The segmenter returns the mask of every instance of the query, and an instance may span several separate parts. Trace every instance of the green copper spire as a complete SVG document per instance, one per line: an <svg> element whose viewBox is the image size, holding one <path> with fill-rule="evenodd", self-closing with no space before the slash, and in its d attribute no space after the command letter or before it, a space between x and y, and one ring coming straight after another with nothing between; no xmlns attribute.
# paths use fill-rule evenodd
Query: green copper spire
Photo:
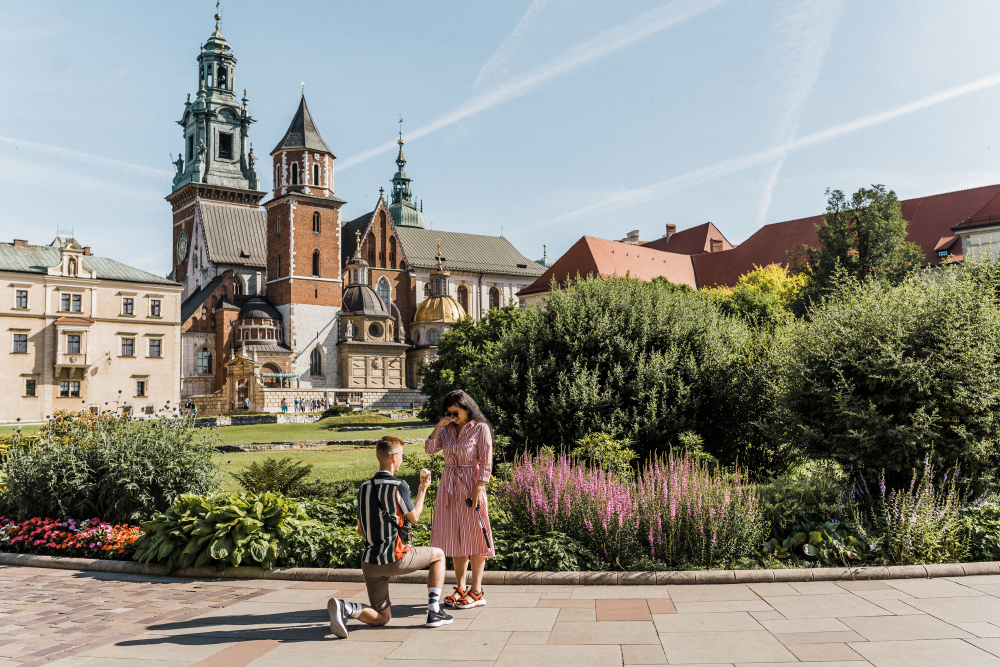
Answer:
<svg viewBox="0 0 1000 667"><path fill-rule="evenodd" d="M237 98L235 79L236 59L229 44L222 35L220 26L221 16L216 10L214 31L200 48L198 58L198 88L194 102L188 98L180 124L184 129L184 144L183 159L175 162L176 172L173 184L174 192L189 183L203 183L241 189L257 190L259 179L253 165L254 157L248 153L249 125L254 122L247 111L248 99L244 88L242 101Z"/></svg>
<svg viewBox="0 0 1000 667"><path fill-rule="evenodd" d="M396 160L398 169L392 179L392 202L388 207L388 211L393 220L394 224L398 225L424 228L422 208L418 209L410 189L411 180L404 169L406 161L403 151L404 141L402 137L401 125L403 121L401 117L398 143L399 151Z"/></svg>

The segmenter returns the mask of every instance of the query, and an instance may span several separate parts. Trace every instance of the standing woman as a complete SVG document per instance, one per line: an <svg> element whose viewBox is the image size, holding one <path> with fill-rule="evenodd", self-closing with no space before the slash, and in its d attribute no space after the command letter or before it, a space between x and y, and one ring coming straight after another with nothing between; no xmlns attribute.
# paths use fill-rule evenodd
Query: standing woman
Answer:
<svg viewBox="0 0 1000 667"><path fill-rule="evenodd" d="M443 417L425 443L426 454L443 453L446 463L442 473L435 504L430 545L442 549L446 555L453 558L457 586L454 594L446 597L444 603L455 608L471 608L485 605L482 582L486 559L495 556L489 521L485 488L491 477L493 436L492 426L471 397L463 390L454 390L445 397L442 404ZM471 558L472 579L470 588L465 588L466 573Z"/></svg>

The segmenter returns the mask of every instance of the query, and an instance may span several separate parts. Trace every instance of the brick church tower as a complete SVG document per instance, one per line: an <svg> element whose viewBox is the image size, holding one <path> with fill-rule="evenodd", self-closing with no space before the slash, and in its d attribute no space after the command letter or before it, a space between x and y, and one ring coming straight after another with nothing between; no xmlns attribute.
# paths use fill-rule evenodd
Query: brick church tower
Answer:
<svg viewBox="0 0 1000 667"><path fill-rule="evenodd" d="M338 387L336 364L337 320L342 302L340 208L345 202L334 195L334 156L323 140L311 116L304 95L288 129L271 154L273 159L273 198L264 204L267 214L267 298L282 314L286 329L285 334L294 351L294 372L303 378L302 384L314 387Z"/></svg>
<svg viewBox="0 0 1000 667"><path fill-rule="evenodd" d="M258 176L254 168L256 158L248 144L249 127L254 121L248 113L246 90L241 101L236 97L235 76L236 59L219 26L220 17L217 13L215 29L203 46L198 57L198 89L193 103L189 95L179 125L183 127L184 149L174 164L176 169L171 194L166 197L173 210L173 279L184 284L184 299L213 277L220 267L211 267L224 253L199 248L205 240L199 224L202 217L209 214L200 206L205 201L216 217L238 220L254 218L266 193L258 190ZM244 283L250 293L261 293L265 261L261 247L251 249L247 243L236 240L235 244L247 246L235 261L224 262L244 270ZM201 257L193 250L203 250Z"/></svg>

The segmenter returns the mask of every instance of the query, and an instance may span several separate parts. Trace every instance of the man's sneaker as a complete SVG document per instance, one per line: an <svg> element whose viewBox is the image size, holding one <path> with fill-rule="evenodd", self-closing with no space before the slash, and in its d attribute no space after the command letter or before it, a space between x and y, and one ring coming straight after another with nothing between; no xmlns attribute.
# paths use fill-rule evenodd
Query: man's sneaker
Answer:
<svg viewBox="0 0 1000 667"><path fill-rule="evenodd" d="M343 639L348 637L348 630L346 624L347 617L342 600L335 598L331 598L328 602L328 610L330 617L330 626L331 632L339 638Z"/></svg>
<svg viewBox="0 0 1000 667"><path fill-rule="evenodd" d="M426 627L434 628L449 624L453 622L453 617L447 614L442 608L437 611L428 611Z"/></svg>

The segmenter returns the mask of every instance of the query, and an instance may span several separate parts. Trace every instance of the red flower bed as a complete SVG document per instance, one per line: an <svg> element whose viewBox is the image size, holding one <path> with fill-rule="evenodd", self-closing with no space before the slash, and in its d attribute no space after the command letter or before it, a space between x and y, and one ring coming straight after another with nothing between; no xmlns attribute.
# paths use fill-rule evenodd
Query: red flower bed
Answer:
<svg viewBox="0 0 1000 667"><path fill-rule="evenodd" d="M41 554L59 556L126 560L131 558L136 540L145 533L140 527L131 525L111 525L96 518L79 522L71 519L61 520L34 518L21 522L0 516L0 551Z"/></svg>

